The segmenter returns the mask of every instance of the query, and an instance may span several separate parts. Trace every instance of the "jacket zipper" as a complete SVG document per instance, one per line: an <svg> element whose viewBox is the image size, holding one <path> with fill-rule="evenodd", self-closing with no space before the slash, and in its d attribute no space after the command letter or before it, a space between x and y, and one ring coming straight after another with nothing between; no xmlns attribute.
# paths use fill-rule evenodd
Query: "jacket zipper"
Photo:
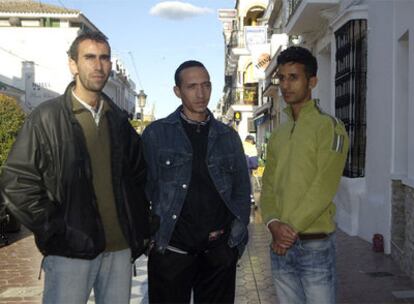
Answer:
<svg viewBox="0 0 414 304"><path fill-rule="evenodd" d="M293 126L290 132L289 140L290 139L291 139L296 126L296 121L294 121L293 124Z"/></svg>

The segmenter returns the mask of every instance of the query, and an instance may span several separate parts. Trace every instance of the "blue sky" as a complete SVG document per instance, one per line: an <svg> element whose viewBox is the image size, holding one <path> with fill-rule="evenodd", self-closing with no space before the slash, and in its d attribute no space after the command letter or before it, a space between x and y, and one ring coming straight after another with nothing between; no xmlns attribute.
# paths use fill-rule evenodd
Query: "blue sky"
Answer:
<svg viewBox="0 0 414 304"><path fill-rule="evenodd" d="M224 80L224 42L222 25L218 18L217 9L222 8L234 8L236 0L195 0L173 1L137 0L40 0L42 2L79 10L108 37L114 54L121 58L132 78L137 85L137 90L141 89L141 85L148 97L147 101L150 105L155 103L155 113L157 118L164 117L174 110L180 104L180 100L173 95L174 73L179 64L188 59L194 59L203 62L209 71L213 86L213 91L209 107L213 109L222 95ZM132 53L138 74L137 78L129 52Z"/></svg>

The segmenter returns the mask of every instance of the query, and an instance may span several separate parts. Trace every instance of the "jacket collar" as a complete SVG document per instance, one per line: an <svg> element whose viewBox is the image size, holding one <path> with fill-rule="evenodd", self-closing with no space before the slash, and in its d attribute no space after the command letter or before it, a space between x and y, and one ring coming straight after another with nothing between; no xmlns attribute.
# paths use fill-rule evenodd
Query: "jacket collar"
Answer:
<svg viewBox="0 0 414 304"><path fill-rule="evenodd" d="M182 112L183 107L181 104L174 112L167 116L164 120L164 122L173 124L180 123L181 112ZM210 116L210 120L215 120L213 114L209 111L211 110L207 109L208 113Z"/></svg>
<svg viewBox="0 0 414 304"><path fill-rule="evenodd" d="M298 119L304 115L305 115L314 111L314 110L318 110L319 106L319 99L310 99L312 100L307 101L300 110ZM290 105L286 107L283 111L289 118L289 119L293 121L293 117L292 108Z"/></svg>
<svg viewBox="0 0 414 304"><path fill-rule="evenodd" d="M213 114L212 113L208 108L207 110L210 116L210 122L209 137L213 137L219 134L225 133L229 131L228 128L222 127L220 123L215 119ZM181 104L175 111L162 120L164 123L173 124L181 124L180 119L180 113L182 110L183 106Z"/></svg>
<svg viewBox="0 0 414 304"><path fill-rule="evenodd" d="M114 114L124 118L127 119L129 115L120 109L118 107L106 94L102 92L101 95L102 98L107 107L105 109L108 114ZM72 81L67 87L64 93L64 104L65 108L69 113L69 117L73 120L71 121L76 121L76 119L73 113L72 95L72 91L75 85L75 81Z"/></svg>

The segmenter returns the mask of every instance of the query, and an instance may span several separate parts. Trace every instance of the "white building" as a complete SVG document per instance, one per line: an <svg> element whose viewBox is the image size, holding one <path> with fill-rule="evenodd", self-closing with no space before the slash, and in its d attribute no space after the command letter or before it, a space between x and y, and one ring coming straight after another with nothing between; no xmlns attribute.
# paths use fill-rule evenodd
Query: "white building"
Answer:
<svg viewBox="0 0 414 304"><path fill-rule="evenodd" d="M42 102L63 93L67 85L72 79L68 66L67 51L71 43L81 31L100 31L79 11L46 4L39 1L19 0L0 0L0 81L7 85L25 91L25 95L22 101L23 107L27 110L32 109ZM120 107L130 113L134 112L135 92L135 86L117 60L113 60L113 70L110 78L104 90Z"/></svg>
<svg viewBox="0 0 414 304"><path fill-rule="evenodd" d="M225 9L219 10L219 18L223 24L223 30L225 45L225 84L223 101L220 103L223 120L231 123L243 140L250 133L256 133L256 129L253 121L253 112L258 105L259 85L259 80L264 78L264 69L268 62L270 45L267 38L266 27L261 24L264 13L269 0L237 0L234 9ZM235 112L241 113L241 120L236 123L233 118Z"/></svg>
<svg viewBox="0 0 414 304"><path fill-rule="evenodd" d="M318 74L319 82L312 95L320 99L321 106L325 111L338 117L344 121L350 137L350 150L344 174L335 200L337 207L337 221L340 228L351 235L357 235L371 242L374 234L381 234L384 238L385 252L390 253L410 275L414 278L414 207L414 137L410 135L409 130L414 130L414 71L414 41L409 33L414 33L414 20L411 15L414 10L414 1L408 0L272 0L271 5L279 10L275 18L282 18L282 31L289 35L290 42L295 42L310 49L317 58L319 66Z"/></svg>

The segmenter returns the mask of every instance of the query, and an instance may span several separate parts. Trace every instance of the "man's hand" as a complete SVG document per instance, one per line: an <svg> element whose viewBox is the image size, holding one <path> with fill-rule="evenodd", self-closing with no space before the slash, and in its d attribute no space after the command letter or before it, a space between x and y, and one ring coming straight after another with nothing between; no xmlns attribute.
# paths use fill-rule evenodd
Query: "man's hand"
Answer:
<svg viewBox="0 0 414 304"><path fill-rule="evenodd" d="M278 221L274 221L269 224L268 228L272 235L272 249L276 254L281 255L285 255L288 249L293 245L297 238L297 233L287 224Z"/></svg>

